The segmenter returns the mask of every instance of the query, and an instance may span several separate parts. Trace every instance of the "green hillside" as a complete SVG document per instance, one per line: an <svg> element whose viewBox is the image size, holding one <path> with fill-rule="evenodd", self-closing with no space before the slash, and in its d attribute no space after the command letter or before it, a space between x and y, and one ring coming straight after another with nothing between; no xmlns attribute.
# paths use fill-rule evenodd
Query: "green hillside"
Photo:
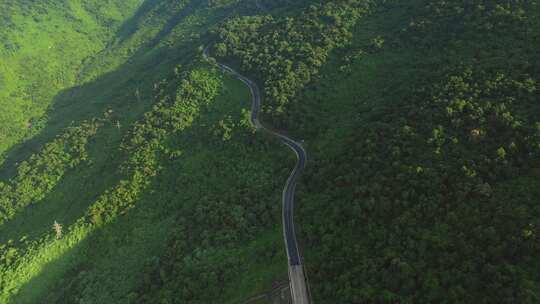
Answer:
<svg viewBox="0 0 540 304"><path fill-rule="evenodd" d="M65 89L81 83L80 71L86 59L104 49L123 23L133 16L141 1L137 0L127 1L26 1L6 1L0 4L1 15L0 24L0 39L1 43L0 54L0 107L5 110L0 114L0 153L3 153L12 146L39 133L47 122L47 110L54 104L55 96Z"/></svg>
<svg viewBox="0 0 540 304"><path fill-rule="evenodd" d="M248 87L202 55L207 46L211 57L236 69L258 83L263 96L262 123L301 141L308 152L308 164L296 189L296 227L313 303L540 303L540 96L538 88L540 79L540 6L535 1L321 0L175 0L31 1L0 2L0 190L0 303L244 303L247 299L268 292L288 275L281 219L283 186L297 159L278 139L250 125L251 97ZM262 296L259 303L275 303Z"/></svg>

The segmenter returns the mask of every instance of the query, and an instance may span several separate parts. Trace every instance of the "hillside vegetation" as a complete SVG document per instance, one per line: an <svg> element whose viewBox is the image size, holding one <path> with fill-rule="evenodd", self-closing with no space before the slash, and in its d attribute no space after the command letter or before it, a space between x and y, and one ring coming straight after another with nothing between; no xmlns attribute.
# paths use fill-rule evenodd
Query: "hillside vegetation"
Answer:
<svg viewBox="0 0 540 304"><path fill-rule="evenodd" d="M539 61L540 6L533 1L321 0L288 1L284 0L67 1L53 0L0 3L0 136L0 303L237 303L270 289L288 273L281 223L281 191L296 158L284 145L250 125L251 96L247 87L201 56L207 45L213 58L232 66L259 84L263 94L262 123L302 140L308 152L308 165L297 188L296 226L314 303L540 303L540 239L540 144Z"/></svg>
<svg viewBox="0 0 540 304"><path fill-rule="evenodd" d="M115 1L65 1L61 0L43 1L24 1L5 1L0 4L1 15L0 23L0 106L3 110L0 114L0 155L13 145L41 131L47 121L46 111L53 101L55 95L64 89L80 83L79 72L86 59L104 49L108 40L110 40L122 23L131 16L140 4L141 0Z"/></svg>

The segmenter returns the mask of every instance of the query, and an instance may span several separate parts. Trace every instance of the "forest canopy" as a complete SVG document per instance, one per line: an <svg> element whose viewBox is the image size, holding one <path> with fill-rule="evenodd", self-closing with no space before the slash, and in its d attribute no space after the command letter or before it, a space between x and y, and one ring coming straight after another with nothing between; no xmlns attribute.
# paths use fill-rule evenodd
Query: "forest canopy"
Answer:
<svg viewBox="0 0 540 304"><path fill-rule="evenodd" d="M37 1L25 0L0 2L0 150L0 303L244 303L256 298L264 303L288 301L288 264L282 224L284 187L298 156L269 133L251 123L256 115L265 129L276 130L299 142L307 152L307 165L294 189L294 221L308 283L313 303L540 303L540 94L540 6L534 1L473 0L469 1L387 0L177 0ZM256 87L261 88L262 110L258 116L252 103ZM225 64L247 78L241 80L216 63Z"/></svg>

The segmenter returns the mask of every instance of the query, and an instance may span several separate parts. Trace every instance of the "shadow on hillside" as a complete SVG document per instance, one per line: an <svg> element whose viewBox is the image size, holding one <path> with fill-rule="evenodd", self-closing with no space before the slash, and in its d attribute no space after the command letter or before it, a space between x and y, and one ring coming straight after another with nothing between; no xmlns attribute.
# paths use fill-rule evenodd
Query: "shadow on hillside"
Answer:
<svg viewBox="0 0 540 304"><path fill-rule="evenodd" d="M84 120L100 117L105 110L111 109L116 113L113 119L119 121L121 125L128 126L153 104L153 85L166 75L172 72L172 66L182 63L189 59L189 53L190 47L179 48L179 46L154 48L148 47L155 40L151 38L145 44L141 46L121 65L113 71L103 74L93 81L61 91L53 100L49 109L46 114L48 118L47 124L39 133L28 140L12 147L6 153L6 159L0 168L0 178L7 180L15 175L17 165L39 151L44 144L51 141L67 127L73 125L77 126ZM132 27L136 27L147 11L156 5L155 1L147 1L131 19L127 21L118 32L116 40L133 34L127 30ZM170 32L175 24L167 24L168 30L157 34L163 36ZM182 21L172 15L171 20ZM140 97L136 97L136 91L140 91ZM119 44L118 48L127 47ZM96 62L100 62L98 57Z"/></svg>
<svg viewBox="0 0 540 304"><path fill-rule="evenodd" d="M63 286L64 288L68 287L70 283L63 280L59 281L59 274L69 272L75 275L83 272L87 268L86 264L80 262L87 253L86 248L92 244L92 240L95 236L96 231L94 231L80 242L76 244L66 252L62 254L61 258L55 259L47 264L39 273L34 276L30 273L26 273L32 277L26 282L22 284L22 287L17 294L10 297L10 302L25 303L45 303L38 300L39 299L44 300L43 297L47 295L49 289L58 284L64 283L68 286ZM30 270L32 271L36 271L36 267Z"/></svg>
<svg viewBox="0 0 540 304"><path fill-rule="evenodd" d="M138 28L141 26L147 13L158 7L160 0L146 0L139 8L135 14L128 20L121 25L117 32L117 38L120 43L124 42L136 33Z"/></svg>
<svg viewBox="0 0 540 304"><path fill-rule="evenodd" d="M47 114L49 119L46 126L33 138L9 150L6 160L0 170L0 176L9 178L16 173L16 165L39 151L44 144L51 141L66 128L72 125L79 125L82 121L101 116L103 112L109 109L113 110L112 124L103 127L89 145L89 158L93 162L89 165L81 165L68 173L43 200L17 214L14 219L4 224L0 229L1 238L16 240L25 235L29 235L29 240L34 240L51 230L52 221L58 220L66 229L75 222L96 199L108 189L113 189L119 180L118 169L125 157L118 147L129 126L136 121L154 104L153 95L153 85L173 72L173 67L191 59L190 53L194 48L178 43L174 48L162 47L157 49L141 48L134 53L126 63L90 82L62 91L55 97ZM86 254L85 250L93 245L90 240L95 236L90 236L47 264L44 269L23 286L23 293L38 294L38 290L47 291L48 285L44 283L60 284L59 278L65 278L65 271L80 269L80 255ZM137 98L135 94L136 89L140 91L141 97ZM101 180L95 181L95 176L102 176ZM114 125L118 121L122 127L118 128ZM138 14L133 18L140 18L144 13ZM167 31L160 34L167 35ZM171 26L169 32L175 27Z"/></svg>
<svg viewBox="0 0 540 304"><path fill-rule="evenodd" d="M72 125L78 126L82 121L101 116L108 108L113 110L111 122L103 126L87 145L90 163L86 162L67 172L54 188L40 201L21 210L9 221L0 226L0 242L10 239L17 240L23 236L38 236L49 230L55 220L67 226L75 221L82 211L96 199L119 178L118 172L121 162L126 156L120 149L120 143L132 124L141 118L154 104L153 84L173 74L172 67L190 57L181 52L176 52L171 49L160 49L152 51L155 55L148 58L141 65L125 64L113 72L107 74L90 83L63 91L54 99L54 105L48 114L50 121L40 134L28 141L15 147L9 152L7 161L0 171L1 175L11 177L15 175L17 164L27 159L33 154L38 153L43 145L51 141L66 128ZM139 101L134 93L138 88L142 94ZM142 58L147 54L143 52L135 58ZM99 179L91 178L101 175Z"/></svg>
<svg viewBox="0 0 540 304"><path fill-rule="evenodd" d="M181 9L177 14L167 21L163 28L161 29L155 37L148 42L148 47L153 47L157 45L161 40L169 35L173 30L177 24L178 24L188 16L192 9L196 8L201 2L196 1L194 2L192 1L187 4L185 8Z"/></svg>
<svg viewBox="0 0 540 304"><path fill-rule="evenodd" d="M118 171L121 162L124 157L123 152L116 148L119 140L115 134L116 128L111 126L101 132L100 138L95 141L101 146L89 151L89 156L92 160L92 165L80 165L74 170L67 173L66 178L62 178L54 188L40 201L21 210L15 214L14 218L0 226L0 243L10 240L18 240L24 236L31 240L36 239L43 235L52 231L52 224L56 221L66 227L70 226L84 213L88 206L95 202L106 190L112 188L121 177ZM111 140L112 136L117 138Z"/></svg>
<svg viewBox="0 0 540 304"><path fill-rule="evenodd" d="M119 178L118 169L125 156L119 149L120 143L132 124L155 104L154 84L170 76L173 72L173 67L185 63L193 57L193 47L163 47L155 49L142 47L123 64L113 71L105 74L90 82L62 91L55 97L47 114L48 122L41 132L29 140L13 147L7 153L6 160L0 168L0 175L4 181L15 176L18 164L40 151L43 145L51 141L68 127L80 125L82 121L102 116L109 109L113 110L111 121L100 129L97 135L91 138L87 148L91 163L83 163L67 173L50 192L40 201L23 209L9 221L0 226L0 242L11 239L17 240L26 235L31 239L49 231L52 223L56 220L66 226L74 222L80 214ZM144 13L139 13L132 18L140 18ZM139 98L134 92L140 91ZM90 178L101 175L100 179Z"/></svg>
<svg viewBox="0 0 540 304"><path fill-rule="evenodd" d="M53 140L55 136L61 134L64 129L72 125L77 126L84 120L100 117L105 110L112 109L115 113L114 118L127 125L148 108L152 102L152 89L153 83L158 81L163 74L159 72L160 66L164 62L159 60L159 56L155 56L152 60L146 61L144 65L137 66L133 64L127 63L121 66L113 72L108 73L89 83L62 91L53 100L52 105L47 113L48 122L41 132L29 140L13 147L6 154L6 160L0 171L0 177L9 178L15 174L16 165L39 151L44 144ZM137 88L141 93L141 101L137 102L135 95ZM155 52L162 54L166 50L159 50ZM141 57L145 54L134 56L134 58ZM169 58L172 52L166 52Z"/></svg>
<svg viewBox="0 0 540 304"><path fill-rule="evenodd" d="M200 8L202 3L194 1L178 12L163 16L167 20L162 28L144 42L136 45L124 45L138 30L147 15L156 13L152 10L159 10L159 0L146 0L132 17L124 22L108 45L113 50L129 51L136 49L134 53L112 72L105 73L94 80L62 91L54 98L45 116L48 117L47 124L38 134L27 140L8 149L5 153L5 160L0 166L0 180L7 180L15 175L17 165L39 151L44 144L51 141L67 127L71 125L78 125L84 120L100 117L105 110L112 109L117 113L115 119L125 126L130 124L153 104L153 84L163 79L164 75L172 72L172 67L190 60L190 53L195 47L192 42L193 37L185 37L171 46L162 46L156 48L160 40L174 33L175 26L185 21L189 11ZM210 17L205 15L205 21L196 25L201 30L199 34L205 31L210 24L215 24L224 19L236 10L240 10L240 3L238 7L226 8L219 8L213 11ZM103 62L110 60L106 51L84 61L99 65ZM136 91L140 91L140 98L136 98ZM113 57L113 61L120 58ZM80 70L85 71L86 67Z"/></svg>
<svg viewBox="0 0 540 304"><path fill-rule="evenodd" d="M24 283L19 293L11 299L25 303L33 303L36 299L45 296L57 299L61 298L70 303L70 296L79 296L82 291L78 289L82 286L86 286L88 282L83 281L85 272L96 272L93 263L99 264L101 256L108 259L107 254L114 254L114 259L121 261L134 260L132 255L141 254L115 248L102 247L108 242L100 237L111 235L117 236L132 228L140 228L142 221L151 218L163 221L176 216L180 209L175 212L164 212L165 206L178 205L184 191L176 179L171 177L176 176L184 158L189 159L195 155L201 141L213 144L218 137L212 132L212 126L217 125L222 118L235 112L238 117L243 109L249 108L249 102L244 102L248 97L247 88L241 87L245 90L240 94L233 95L229 91L226 99L221 95L195 119L191 125L179 133L170 135L171 141L175 141L174 145L178 148L184 147L191 151L174 162L178 165L172 166L168 163L162 163L163 171L155 178L151 178L148 188L144 191L136 202L135 207L122 216L118 215L114 221L91 232L91 234L68 250L59 257L46 264L39 272L28 281ZM98 285L100 292L106 292L114 286L115 282L91 282ZM204 160L205 156L213 158L212 153L204 154L201 164L207 165L204 171L211 171L215 169ZM75 222L85 211L81 209L78 215L73 217L71 222L65 224L66 228ZM117 185L117 179L111 179L106 188L111 189ZM132 274L133 269L122 264L114 267L126 269L126 273ZM168 189L165 194L148 190L150 189ZM168 234L162 233L160 243L164 243ZM152 252L151 245L144 243L145 248ZM233 106L223 106L224 101L230 102ZM120 247L124 245L126 240L119 239ZM127 255L124 260L115 254L122 254ZM76 192L83 189L86 185L80 185L80 189L70 191ZM224 176L232 173L222 169ZM82 205L88 206L94 201L89 201ZM157 225L153 225L143 230L152 229ZM215 149L221 149L219 142ZM199 202L192 198L192 203ZM235 179L230 175L229 180Z"/></svg>

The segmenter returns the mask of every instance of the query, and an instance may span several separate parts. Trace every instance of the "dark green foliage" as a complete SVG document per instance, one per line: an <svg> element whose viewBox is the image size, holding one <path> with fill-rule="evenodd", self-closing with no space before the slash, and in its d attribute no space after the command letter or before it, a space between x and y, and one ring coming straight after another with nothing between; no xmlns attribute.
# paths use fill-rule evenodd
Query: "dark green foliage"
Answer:
<svg viewBox="0 0 540 304"><path fill-rule="evenodd" d="M320 248L315 260L324 258L324 262L313 268L313 277L325 280L315 284L329 285L324 281L335 273L342 273L334 286L346 302L397 299L415 302L439 301L458 302L475 302L479 299L503 299L507 302L535 303L538 299L531 294L539 287L531 284L538 275L527 267L540 252L536 232L527 232L530 227L536 227L538 206L533 189L538 189L538 182L524 177L531 175L529 166L538 166L538 142L532 138L536 123L512 115L512 108L531 107L534 91L517 89L523 84L498 77L476 84L482 77L467 72L463 75L450 77L442 86L434 85L435 96L386 112L383 119L389 123L361 128L347 140L349 148L338 157L349 161L337 166L334 159L321 160L306 181L308 193L317 193L316 189L326 188L323 202L327 209L304 228L311 233L305 235L311 247ZM526 191L510 201L507 195L501 196L506 191L524 191L505 186L508 182L522 178ZM320 290L322 297L332 297L335 290L324 288ZM521 102L505 108L505 100L518 98ZM336 254L344 260L328 261L325 257ZM318 203L308 208L314 214ZM348 226L335 225L344 221ZM491 298L484 292L490 290ZM354 287L348 291L345 286Z"/></svg>
<svg viewBox="0 0 540 304"><path fill-rule="evenodd" d="M247 87L200 60L206 45L217 59L238 67L258 83L264 94L264 124L286 130L304 141L310 159L297 193L296 226L315 303L540 303L540 237L540 161L539 46L540 10L535 1L468 1L268 0L156 1L117 1L23 1L0 4L6 13L0 13L0 105L14 105L0 114L0 153L41 129L53 133L20 147L39 146L38 152L17 166L7 160L14 177L0 184L0 221L7 236L0 246L0 303L238 303L261 290L287 271L280 224L280 192L295 157L288 150L265 137L251 126ZM57 108L50 107L53 96L65 87L82 85L64 93ZM60 240L50 228L56 220L65 227ZM47 209L54 201L67 210ZM84 199L78 202L77 191L85 191ZM46 51L51 43L62 46ZM105 118L92 120L106 110ZM43 38L35 41L34 30ZM31 228L24 225L38 218ZM39 217L31 212L46 211ZM55 36L57 28L67 29Z"/></svg>
<svg viewBox="0 0 540 304"><path fill-rule="evenodd" d="M283 18L275 18L271 16L261 16L237 18L229 21L217 31L219 42L216 46L216 54L221 57L234 57L240 59L243 69L256 74L262 82L265 96L265 112L272 115L283 116L287 105L301 89L317 75L319 70L326 60L330 51L336 48L345 46L351 35L350 29L361 14L366 12L368 5L368 1L339 1L311 6L307 9L302 10L298 16Z"/></svg>
<svg viewBox="0 0 540 304"><path fill-rule="evenodd" d="M353 117L335 110L337 116L352 117L330 128L325 140L311 150L313 162L305 179L305 203L300 213L306 248L318 248L305 254L313 290L320 302L361 303L537 303L540 288L538 232L540 152L537 139L540 105L538 101L538 68L535 52L528 51L534 46L539 12L537 6L528 2L481 1L465 2L450 1L442 2L418 1L406 3L400 1L379 6L369 18L378 23L360 22L356 46L364 50L358 58L351 49L348 75L333 75L325 80L360 87L358 96L342 97L339 84L336 93L329 89L327 98L345 106L349 103L361 110ZM365 32L362 27L378 28L363 39L385 40L381 48L374 49L365 41L358 41ZM309 102L315 96L308 90L302 100ZM368 70L371 61L375 63L377 72ZM315 112L319 120L331 119ZM373 78L361 77L362 72ZM311 91L322 84L314 84Z"/></svg>

